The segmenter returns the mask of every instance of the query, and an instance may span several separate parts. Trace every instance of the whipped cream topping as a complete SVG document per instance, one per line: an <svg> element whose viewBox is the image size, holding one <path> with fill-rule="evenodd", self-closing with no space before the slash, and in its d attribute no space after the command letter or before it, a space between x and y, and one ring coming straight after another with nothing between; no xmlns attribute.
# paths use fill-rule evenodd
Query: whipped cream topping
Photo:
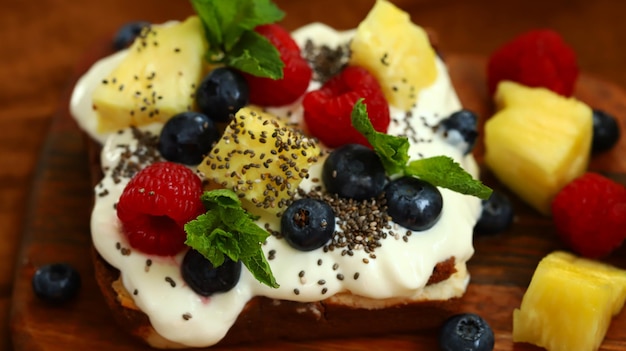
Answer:
<svg viewBox="0 0 626 351"><path fill-rule="evenodd" d="M79 124L89 135L103 144L101 163L105 176L95 189L95 202L91 219L91 229L94 246L105 260L120 271L123 284L141 310L148 315L153 327L161 336L182 346L201 347L213 345L223 338L249 300L255 296L264 296L275 299L309 302L332 298L339 302L363 308L378 308L399 302L429 300L444 300L462 295L469 280L464 263L473 255L472 232L481 208L480 199L440 188L444 200L441 218L431 229L405 236L408 230L390 222L394 235L389 235L376 250L375 260L362 250L354 250L352 255L342 254L340 250L324 252L322 248L308 252L301 252L290 247L285 240L270 236L263 249L280 288L273 289L259 283L244 267L238 284L228 292L215 294L207 298L198 295L185 284L179 270L185 252L172 257L147 255L131 248L122 232L115 210L115 205L129 179L113 177L113 168L119 163L126 148L133 150L139 144L130 129L106 135L96 132L96 116L92 108L91 95L98 82L110 72L125 55L123 50L99 61L78 81L71 99L71 111ZM407 112L391 108L392 121L387 132L397 135L412 133L410 155L412 159L440 155L449 155L476 177L478 169L472 155L465 155L434 132L432 126L461 107L443 62L437 59L438 78L434 84L420 92L416 106L407 118ZM347 43L354 31L338 32L324 25L315 23L293 32L296 41L302 48L308 39L333 47ZM444 282L426 286L434 266L451 257L455 258L457 272ZM297 102L291 106L270 109L274 114L288 116L295 122L302 121L302 106ZM141 127L142 131L158 135L162 124ZM320 178L321 168L321 164L310 168L311 179ZM300 185L305 191L313 185L308 179ZM309 89L316 89L320 83L312 82ZM268 219L260 218L259 225L263 226Z"/></svg>

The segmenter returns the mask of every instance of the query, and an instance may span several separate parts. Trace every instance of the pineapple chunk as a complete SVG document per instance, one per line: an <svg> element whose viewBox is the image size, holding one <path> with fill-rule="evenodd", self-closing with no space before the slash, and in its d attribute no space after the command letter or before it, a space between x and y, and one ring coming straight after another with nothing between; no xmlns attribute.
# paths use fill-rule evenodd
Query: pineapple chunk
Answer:
<svg viewBox="0 0 626 351"><path fill-rule="evenodd" d="M152 27L142 33L129 49L127 55L117 67L106 77L93 93L93 107L97 115L99 132L110 132L133 125L138 126L157 121L166 122L172 115L192 109L196 87L202 78L204 67L204 56L208 47L204 35L204 30L198 17L192 16L182 23Z"/></svg>
<svg viewBox="0 0 626 351"><path fill-rule="evenodd" d="M551 201L563 186L584 173L588 166L592 136L592 110L585 104L572 98L564 98L544 88L531 88L509 81L503 81L498 86L496 94L496 105L499 110L485 125L485 162L502 183L515 192L518 196L543 214L550 215Z"/></svg>
<svg viewBox="0 0 626 351"><path fill-rule="evenodd" d="M437 77L436 54L429 41L427 33L420 27L412 23L408 14L385 0L377 0L373 8L360 24L350 45L351 55L349 64L363 67L376 77L388 102L392 105L405 110L412 108L421 89L432 84Z"/></svg>
<svg viewBox="0 0 626 351"><path fill-rule="evenodd" d="M302 132L289 126L277 117L252 107L245 107L240 109L225 131L222 137L199 166L198 170L207 178L235 191L242 200L243 207L256 215L263 211L279 215L284 210L287 203L295 194L298 186L302 180L308 178L308 168L318 161L321 151L314 139L307 138Z"/></svg>
<svg viewBox="0 0 626 351"><path fill-rule="evenodd" d="M569 351L573 350L588 351L597 350L602 342L613 316L619 313L623 306L626 298L626 271L599 262L577 257L566 252L554 252L542 259L535 271L531 282L523 298L520 309L515 310L513 316L513 341L531 343L545 348L551 351Z"/></svg>

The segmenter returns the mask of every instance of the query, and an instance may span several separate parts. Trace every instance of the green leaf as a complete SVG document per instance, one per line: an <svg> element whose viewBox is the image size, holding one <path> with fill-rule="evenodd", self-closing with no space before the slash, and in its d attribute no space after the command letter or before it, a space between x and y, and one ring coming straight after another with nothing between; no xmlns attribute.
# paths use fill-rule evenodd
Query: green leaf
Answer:
<svg viewBox="0 0 626 351"><path fill-rule="evenodd" d="M451 158L447 156L437 156L412 161L406 166L405 173L408 175L415 176L433 185L449 189L464 194L476 196L482 199L487 199L491 195L492 190L481 182L473 178L471 174L467 173L462 167Z"/></svg>
<svg viewBox="0 0 626 351"><path fill-rule="evenodd" d="M226 208L237 209L241 209L241 202L237 196L233 191L226 189L218 189L210 191L204 192L201 196L201 200L208 211L214 208L219 208L221 209Z"/></svg>
<svg viewBox="0 0 626 351"><path fill-rule="evenodd" d="M363 103L363 99L359 99L353 108L351 116L352 125L366 138L381 160L386 171L390 176L402 172L409 159L408 151L410 145L407 137L399 137L376 131L370 121L365 104Z"/></svg>
<svg viewBox="0 0 626 351"><path fill-rule="evenodd" d="M242 260L243 263L257 280L264 284L273 288L278 288L279 286L271 272L269 265L262 251L260 251Z"/></svg>
<svg viewBox="0 0 626 351"><path fill-rule="evenodd" d="M257 26L276 22L284 18L284 12L269 0L191 0L192 5L202 22L209 47L206 57L209 62L225 64L254 75L275 79L282 78L283 64L276 48L263 37L257 34L253 29Z"/></svg>

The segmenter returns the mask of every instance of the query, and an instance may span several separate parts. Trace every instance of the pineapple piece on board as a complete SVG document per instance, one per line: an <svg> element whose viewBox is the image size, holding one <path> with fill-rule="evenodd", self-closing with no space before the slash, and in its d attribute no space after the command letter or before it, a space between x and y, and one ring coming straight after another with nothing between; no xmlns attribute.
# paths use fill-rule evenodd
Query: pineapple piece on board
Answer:
<svg viewBox="0 0 626 351"><path fill-rule="evenodd" d="M592 110L585 104L573 98L565 98L544 88L532 88L508 81L503 81L498 86L495 98L498 112L486 122L484 132L485 150L485 162L501 182L516 193L523 200L543 214L550 215L551 202L555 195L568 183L585 172L589 162L593 129Z"/></svg>
<svg viewBox="0 0 626 351"><path fill-rule="evenodd" d="M626 299L626 271L600 262L578 257L569 253L556 251L543 258L536 269L531 282L523 298L520 308L515 310L513 316L513 341L531 343L551 351L593 351L598 349L604 338L613 316L620 312Z"/></svg>
<svg viewBox="0 0 626 351"><path fill-rule="evenodd" d="M112 132L132 125L137 126L159 121L164 122L177 113L187 111L193 108L195 90L201 79L205 69L204 56L208 47L200 19L194 15L183 22L145 28L128 50L127 54L120 63L98 86L92 96L94 109L97 115L99 132Z"/></svg>

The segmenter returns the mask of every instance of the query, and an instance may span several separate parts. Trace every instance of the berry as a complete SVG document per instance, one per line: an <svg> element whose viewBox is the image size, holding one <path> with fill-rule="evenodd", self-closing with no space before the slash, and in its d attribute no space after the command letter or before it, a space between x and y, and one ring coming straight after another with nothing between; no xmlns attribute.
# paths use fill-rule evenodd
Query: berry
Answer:
<svg viewBox="0 0 626 351"><path fill-rule="evenodd" d="M478 118L473 112L465 109L463 109L452 114L447 118L441 121L439 125L438 130L449 143L457 147L466 154L472 151L478 134L477 128Z"/></svg>
<svg viewBox="0 0 626 351"><path fill-rule="evenodd" d="M388 207L387 212L392 217L393 221L411 230L420 231L426 230L432 227L439 219L442 211L443 203L443 199L439 190L431 184L414 177L402 177L390 182L384 189Z"/></svg>
<svg viewBox="0 0 626 351"><path fill-rule="evenodd" d="M363 200L372 198L378 196L382 191L386 181L385 170L381 161L377 154L371 149L360 144L346 144L332 151L323 163L322 179L327 191L343 198L351 198L357 200Z"/></svg>
<svg viewBox="0 0 626 351"><path fill-rule="evenodd" d="M249 88L246 80L240 72L226 67L220 67L211 71L202 81L196 91L196 103L200 111L216 122L228 122L240 108L248 104L249 98Z"/></svg>
<svg viewBox="0 0 626 351"><path fill-rule="evenodd" d="M592 152L596 153L606 151L612 148L618 141L620 137L620 128L615 117L601 110L593 109L593 131Z"/></svg>
<svg viewBox="0 0 626 351"><path fill-rule="evenodd" d="M552 211L553 219L558 235L573 251L590 258L599 258L607 255L620 246L626 234L626 188L622 185L596 173L588 172L568 184L557 194L552 203Z"/></svg>
<svg viewBox="0 0 626 351"><path fill-rule="evenodd" d="M348 66L343 71L326 82L320 89L309 92L303 98L304 117L307 127L312 134L329 147L333 148L350 143L355 143L370 146L365 137L352 126L351 115L354 105L362 97L366 106L369 118L375 130L382 132L386 132L390 122L389 106L377 81L368 71L360 67Z"/></svg>
<svg viewBox="0 0 626 351"><path fill-rule="evenodd" d="M530 87L543 87L565 96L571 96L574 90L576 80L579 72L575 53L563 40L557 32L545 29L529 31L515 38L501 47L491 55L487 68L487 76L489 92L493 95L499 82L503 80L511 80Z"/></svg>
<svg viewBox="0 0 626 351"><path fill-rule="evenodd" d="M276 24L269 24L256 27L255 31L265 37L276 47L279 52L281 61L284 63L283 73L283 77L277 80L269 78L259 77L244 73L244 76L248 82L249 86L251 103L263 106L282 106L292 103L304 94L308 87L312 76L312 71L307 62L300 54L300 49L287 30Z"/></svg>
<svg viewBox="0 0 626 351"><path fill-rule="evenodd" d="M303 198L295 201L286 209L281 218L281 231L286 241L293 247L301 251L311 251L323 246L331 239L335 229L335 216L333 211L327 203L323 201L310 198Z"/></svg>
<svg viewBox="0 0 626 351"><path fill-rule="evenodd" d="M204 296L209 296L217 292L225 292L231 290L238 282L241 274L242 266L241 260L236 262L225 256L224 262L218 267L214 267L214 265L200 253L194 249L190 249L185 255L181 267L181 272L183 279L192 290L198 294Z"/></svg>
<svg viewBox="0 0 626 351"><path fill-rule="evenodd" d="M68 301L76 296L81 286L81 279L79 274L73 267L68 264L62 263L55 263L39 267L32 278L32 284L33 290L36 296L44 301L56 303L62 303Z"/></svg>
<svg viewBox="0 0 626 351"><path fill-rule="evenodd" d="M126 186L117 205L117 215L121 222L122 230L132 247L145 253L166 256L176 254L185 248L186 233L183 228L186 223L205 212L200 197L203 189L200 178L190 169L182 165L170 162L159 162L146 167L135 175Z"/></svg>
<svg viewBox="0 0 626 351"><path fill-rule="evenodd" d="M443 351L489 351L493 350L495 341L493 331L486 321L478 315L472 313L456 314L444 322L439 334L439 348Z"/></svg>
<svg viewBox="0 0 626 351"><path fill-rule="evenodd" d="M150 26L150 23L145 21L133 21L125 24L119 28L114 37L112 43L114 50L121 50L131 45L134 41L136 37L140 35L143 29Z"/></svg>
<svg viewBox="0 0 626 351"><path fill-rule="evenodd" d="M205 115L197 112L184 112L176 115L169 119L164 125L159 137L158 149L162 156L169 161L191 165L196 165L200 163L206 154L211 150L212 146L220 137L219 133L213 121Z"/></svg>
<svg viewBox="0 0 626 351"><path fill-rule="evenodd" d="M486 235L495 234L503 231L509 227L513 222L514 212L513 207L508 197L501 192L497 191L493 191L491 195L488 199L482 201L482 209L480 217L474 228L474 233L479 235L481 234Z"/></svg>

